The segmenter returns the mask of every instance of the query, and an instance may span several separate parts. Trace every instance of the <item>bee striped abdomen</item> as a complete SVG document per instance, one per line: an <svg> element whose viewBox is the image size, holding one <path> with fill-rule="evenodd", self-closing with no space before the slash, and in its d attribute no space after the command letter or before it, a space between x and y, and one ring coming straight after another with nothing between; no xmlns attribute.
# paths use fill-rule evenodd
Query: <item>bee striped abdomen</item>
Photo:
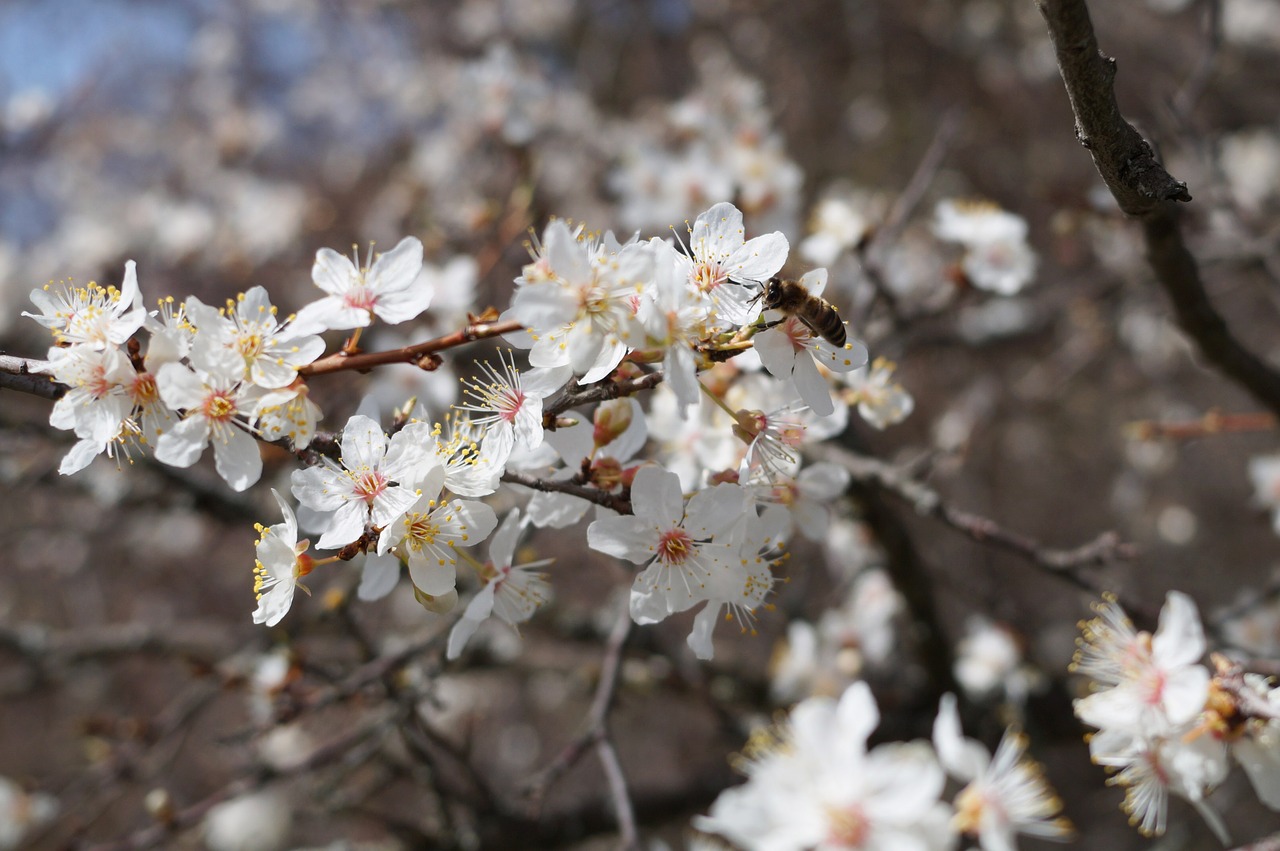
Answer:
<svg viewBox="0 0 1280 851"><path fill-rule="evenodd" d="M815 334L837 348L843 347L847 340L846 330L836 308L829 302L819 296L813 295L800 282L773 277L766 283L763 293L763 303L766 308L775 309L798 319Z"/></svg>

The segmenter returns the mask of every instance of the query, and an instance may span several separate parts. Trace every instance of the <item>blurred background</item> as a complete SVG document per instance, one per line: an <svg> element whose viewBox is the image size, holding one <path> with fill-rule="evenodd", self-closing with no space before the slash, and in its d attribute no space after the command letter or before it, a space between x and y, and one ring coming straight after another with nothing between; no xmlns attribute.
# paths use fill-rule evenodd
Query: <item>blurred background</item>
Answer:
<svg viewBox="0 0 1280 851"><path fill-rule="evenodd" d="M458 2L304 2L304 0L9 0L0 6L0 350L42 358L48 334L21 316L29 291L53 279L120 283L124 261L136 259L144 298L196 296L212 305L263 284L283 312L316 297L309 269L318 247L389 246L411 233L440 282L435 309L419 324L376 339L398 346L458 327L468 310L505 306L527 254L522 242L553 215L595 228L663 235L721 199L747 212L748 235L781 230L793 244L791 270L832 269L828 294L875 355L896 362L916 410L882 432L852 415L846 441L893 462L914 463L951 503L1051 546L1071 548L1111 529L1139 548L1136 558L1085 572L1094 586L1156 610L1170 588L1187 591L1213 623L1215 640L1262 659L1280 650L1280 603L1276 602L1278 540L1249 476L1249 460L1276 451L1274 431L1172 441L1135 440L1135 420L1185 421L1259 408L1245 393L1208 369L1177 327L1142 258L1139 232L1120 216L1076 137L1042 19L1030 0L459 0ZM257 825L265 844L236 846L212 822L144 844L107 847L305 848L517 847L609 848L616 839L597 764L589 755L548 788L537 818L523 789L581 727L629 573L586 548L582 528L539 532L531 553L560 558L550 572L557 599L521 631L489 633L463 662L444 664L438 639L450 622L417 606L405 589L376 604L351 603L356 573L318 574L285 623L275 631L251 624L254 522L275 522L268 488L234 496L205 461L190 470L100 460L76 478L57 475L71 438L48 427L49 402L0 390L0 771L15 789L56 798L56 814L5 847L74 848L136 837L160 815L276 771L235 821ZM1068 700L1080 685L1067 678L1078 622L1092 597L1026 562L874 495L838 505L830 545L798 543L777 609L753 637L725 629L715 661L698 666L683 644L689 618L636 630L623 663L613 728L645 837L683 848L688 821L734 780L727 754L742 747L749 725L811 693L863 676L877 689L889 737L928 736L938 684L928 682L917 651L924 630L883 582L886 562L909 559L938 599L945 644L997 674L969 688L967 720L990 744L1012 719L1024 724L1087 849L1152 845L1126 825L1119 792L1092 766ZM1185 224L1216 304L1249 346L1280 364L1280 5L1273 0L1152 0L1093 4L1101 48L1117 58L1119 102L1195 196ZM985 198L1026 219L1037 260L1034 278L999 296L968 284L959 270L961 251L931 230L934 205L944 198ZM440 373L345 374L315 380L313 393L335 429L368 392L388 409L413 394L441 412L480 349L463 351ZM1239 840L1280 829L1238 776L1213 796ZM1217 846L1196 815L1173 803L1169 835L1158 846L1191 849ZM318 770L298 769L338 733L372 723L380 731ZM404 649L413 664L394 678L351 683L353 671ZM829 654L799 660L788 622L812 624ZM270 456L265 479L285 490L294 461ZM51 799L14 797L52 813Z"/></svg>

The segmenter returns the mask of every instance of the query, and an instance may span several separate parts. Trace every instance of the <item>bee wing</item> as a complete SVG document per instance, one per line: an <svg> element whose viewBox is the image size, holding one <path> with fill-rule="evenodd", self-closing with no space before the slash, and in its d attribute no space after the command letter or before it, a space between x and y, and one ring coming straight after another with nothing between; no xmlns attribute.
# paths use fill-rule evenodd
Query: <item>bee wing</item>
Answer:
<svg viewBox="0 0 1280 851"><path fill-rule="evenodd" d="M805 317L798 312L793 314L811 333L815 339L825 339L823 332Z"/></svg>

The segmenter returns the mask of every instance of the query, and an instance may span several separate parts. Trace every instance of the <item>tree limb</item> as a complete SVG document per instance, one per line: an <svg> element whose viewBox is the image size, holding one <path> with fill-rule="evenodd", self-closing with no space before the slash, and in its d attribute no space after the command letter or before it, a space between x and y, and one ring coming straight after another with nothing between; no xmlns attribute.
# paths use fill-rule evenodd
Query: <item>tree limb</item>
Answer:
<svg viewBox="0 0 1280 851"><path fill-rule="evenodd" d="M1060 70L1076 120L1077 138L1091 152L1096 168L1124 213L1139 219L1143 228L1148 263L1173 304L1181 328L1195 341L1205 356L1223 373L1241 385L1272 410L1280 413L1280 373L1241 344L1230 332L1224 320L1209 300L1195 259L1186 246L1179 227L1179 211L1175 202L1192 200L1185 184L1168 174L1144 138L1122 116L1114 95L1115 60L1100 53L1085 0L1036 0L1048 27Z"/></svg>

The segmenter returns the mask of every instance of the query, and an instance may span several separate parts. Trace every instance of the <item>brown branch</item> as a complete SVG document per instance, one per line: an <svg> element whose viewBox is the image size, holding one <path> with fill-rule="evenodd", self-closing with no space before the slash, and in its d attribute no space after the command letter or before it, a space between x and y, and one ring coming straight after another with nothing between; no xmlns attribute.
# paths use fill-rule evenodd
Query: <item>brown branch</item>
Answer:
<svg viewBox="0 0 1280 851"><path fill-rule="evenodd" d="M606 381L568 391L544 408L544 424L550 423L557 415L579 405L601 402L633 395L642 391L655 387L665 379L663 373L654 371L634 378Z"/></svg>
<svg viewBox="0 0 1280 851"><path fill-rule="evenodd" d="M1164 202L1192 200L1185 183L1175 180L1158 161L1149 144L1122 116L1114 94L1115 60L1100 53L1085 0L1037 0L1037 6L1045 19L1076 120L1077 139L1090 151L1097 169L1124 212L1139 218L1155 213Z"/></svg>
<svg viewBox="0 0 1280 851"><path fill-rule="evenodd" d="M622 610L606 642L599 681L581 733L568 743L550 764L524 786L524 793L536 809L540 805L550 787L572 767L589 749L607 736L608 716L616 695L619 672L623 658L623 650L632 630L633 621L628 610ZM623 821L622 807L618 807L619 822Z"/></svg>
<svg viewBox="0 0 1280 851"><path fill-rule="evenodd" d="M68 388L52 380L49 375L37 371L46 366L48 361L24 358L0 354L0 389L7 389L38 396L51 400L56 400L66 393Z"/></svg>
<svg viewBox="0 0 1280 851"><path fill-rule="evenodd" d="M520 323L512 321L491 323L478 323L470 325L456 332L431 340L393 350L348 355L340 351L299 368L297 373L303 377L352 370L365 370L378 366L395 363L418 363L425 369L435 369L439 364L439 359L434 357L435 353L472 342L519 331L524 327Z"/></svg>
<svg viewBox="0 0 1280 851"><path fill-rule="evenodd" d="M571 480L563 481L547 480L514 471L505 471L502 476L501 480L508 483L521 485L542 492L569 494L608 508L625 515L633 514L630 498L595 487L578 483Z"/></svg>
<svg viewBox="0 0 1280 851"><path fill-rule="evenodd" d="M1114 95L1115 60L1100 53L1085 0L1036 0L1046 22L1075 118L1078 139L1090 152L1100 175L1124 212L1139 219L1143 230L1148 263L1173 304L1180 325L1219 370L1248 390L1273 411L1280 412L1280 375L1233 336L1207 296L1196 260L1186 246L1179 228L1177 201L1191 201L1186 185L1170 176L1156 158L1151 147L1122 116Z"/></svg>
<svg viewBox="0 0 1280 851"><path fill-rule="evenodd" d="M1125 430L1133 439L1147 441L1160 439L1173 440L1184 440L1228 433L1249 433L1274 430L1277 425L1276 415L1264 412L1228 413L1212 410L1197 420L1172 422L1150 420L1138 421L1128 425Z"/></svg>
<svg viewBox="0 0 1280 851"><path fill-rule="evenodd" d="M828 445L815 448L815 452L825 460L843 467L858 481L876 486L910 505L921 515L932 517L975 540L1012 552L1090 592L1098 593L1095 584L1080 576L1077 568L1101 565L1114 561L1132 559L1137 549L1131 544L1123 542L1115 532L1104 532L1093 540L1069 549L1047 547L1029 536L1005 528L991 519L953 507L933 488L907 475L902 470L880 460Z"/></svg>

